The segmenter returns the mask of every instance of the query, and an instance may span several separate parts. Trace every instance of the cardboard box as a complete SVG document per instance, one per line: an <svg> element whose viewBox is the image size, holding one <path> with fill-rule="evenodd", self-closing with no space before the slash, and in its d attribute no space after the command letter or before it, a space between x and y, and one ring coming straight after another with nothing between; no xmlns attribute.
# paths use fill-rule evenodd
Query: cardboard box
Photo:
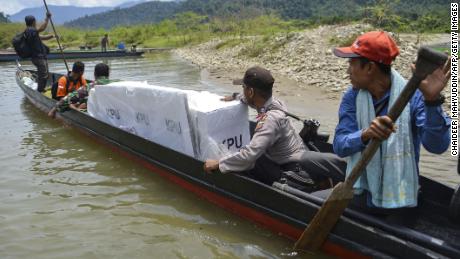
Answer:
<svg viewBox="0 0 460 259"><path fill-rule="evenodd" d="M125 81L98 86L91 90L88 102L88 111L91 116L112 125L159 144L203 161L207 159L217 159L231 152L236 152L250 141L248 114L248 108L238 101L228 102L220 101L222 97L208 92L200 92L150 85L146 83Z"/></svg>
<svg viewBox="0 0 460 259"><path fill-rule="evenodd" d="M238 152L240 148L248 144L250 140L248 113L248 107L239 101L225 102L219 100L223 97L207 92L196 92L188 95L188 100L190 109L192 116L192 124L196 138L197 145L196 150L199 156L197 158L204 161L206 159L218 159L230 153Z"/></svg>
<svg viewBox="0 0 460 259"><path fill-rule="evenodd" d="M88 102L88 111L91 116L117 127L184 154L194 157L195 155L192 132L189 123L188 116L187 93L176 89L150 85L139 82L117 82L106 85L97 86L91 90L90 96Z"/></svg>

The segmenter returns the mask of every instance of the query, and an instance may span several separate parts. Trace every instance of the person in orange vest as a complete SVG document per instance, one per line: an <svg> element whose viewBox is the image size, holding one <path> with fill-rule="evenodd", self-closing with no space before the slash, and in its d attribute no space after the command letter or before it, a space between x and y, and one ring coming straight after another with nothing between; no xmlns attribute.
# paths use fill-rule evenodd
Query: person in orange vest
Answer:
<svg viewBox="0 0 460 259"><path fill-rule="evenodd" d="M85 64L80 61L76 61L73 65L71 73L67 76L63 76L59 78L58 83L57 94L55 95L59 98L63 98L64 97L69 93L75 90L77 90L82 86L87 84L87 83L83 75L84 74Z"/></svg>
<svg viewBox="0 0 460 259"><path fill-rule="evenodd" d="M55 107L54 107L49 111L48 116L53 117L53 119L58 108L68 101L68 95L72 93L82 87L87 85L87 82L83 75L84 74L85 64L80 61L78 61L73 64L71 74L60 77L58 81L57 91L56 95L59 99Z"/></svg>

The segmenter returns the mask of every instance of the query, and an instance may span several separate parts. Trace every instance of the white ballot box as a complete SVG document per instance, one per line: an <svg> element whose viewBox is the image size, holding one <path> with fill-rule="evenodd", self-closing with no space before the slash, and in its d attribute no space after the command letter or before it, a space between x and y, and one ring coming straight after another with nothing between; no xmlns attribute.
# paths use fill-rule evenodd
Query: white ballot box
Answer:
<svg viewBox="0 0 460 259"><path fill-rule="evenodd" d="M201 160L210 159L217 159L231 152L236 152L250 141L248 114L248 107L238 101L226 102L219 100L223 97L207 92L201 92L150 85L144 82L134 82L127 81L98 86L91 90L88 102L88 111L90 115L100 120L174 150Z"/></svg>
<svg viewBox="0 0 460 259"><path fill-rule="evenodd" d="M155 86L140 82L118 82L105 85L97 86L91 90L88 102L88 111L90 115L102 121L152 141L156 143L170 148L176 151L195 157L194 146L192 142L193 136L189 125L188 114L187 96L185 92L178 89Z"/></svg>

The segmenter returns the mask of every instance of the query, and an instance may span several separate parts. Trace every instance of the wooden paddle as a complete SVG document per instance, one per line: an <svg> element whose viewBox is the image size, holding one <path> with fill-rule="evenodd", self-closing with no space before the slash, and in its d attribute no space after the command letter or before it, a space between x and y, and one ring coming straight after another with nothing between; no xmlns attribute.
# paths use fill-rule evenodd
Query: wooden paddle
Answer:
<svg viewBox="0 0 460 259"><path fill-rule="evenodd" d="M68 73L70 72L67 62L64 55L63 50L61 46L59 38L56 32L56 30L53 22L50 16L50 21L52 26L53 32L54 30L55 37L57 41L60 51L61 54L63 59ZM50 13L47 5L46 0L43 0L45 7L47 11L47 13Z"/></svg>
<svg viewBox="0 0 460 259"><path fill-rule="evenodd" d="M320 209L316 214L295 244L294 249L306 249L312 251L318 250L322 245L326 239L329 233L334 226L353 197L353 186L381 144L381 140L372 139L363 152L361 158L343 183L336 185L331 193ZM412 76L389 111L388 116L395 122L413 95L423 79L445 63L448 57L442 53L434 51L423 46L419 51L416 63L416 68Z"/></svg>

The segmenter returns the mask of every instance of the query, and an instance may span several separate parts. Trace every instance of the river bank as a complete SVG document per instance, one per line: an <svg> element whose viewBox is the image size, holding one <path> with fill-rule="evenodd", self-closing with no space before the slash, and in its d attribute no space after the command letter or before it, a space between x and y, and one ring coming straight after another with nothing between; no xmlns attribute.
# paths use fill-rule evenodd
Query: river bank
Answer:
<svg viewBox="0 0 460 259"><path fill-rule="evenodd" d="M315 87L322 89L328 98L339 99L342 93L349 85L349 80L346 70L348 66L347 59L338 58L333 55L331 48L342 45L348 45L361 33L372 30L372 26L365 24L353 24L351 25L329 25L287 34L275 35L271 38L247 37L243 39L215 39L202 44L176 49L175 53L200 67L208 70L217 77L227 77L234 71L243 71L250 66L257 65L263 66L276 74L290 79L296 82L297 90ZM445 34L418 35L414 34L393 34L400 48L400 53L392 66L406 78L411 76L410 64L416 59L417 49L422 45L437 44L445 41ZM281 86L278 79L275 86L280 92L292 91ZM447 91L445 96L450 97Z"/></svg>
<svg viewBox="0 0 460 259"><path fill-rule="evenodd" d="M344 39L351 35L371 29L366 25L352 25L350 26L325 26L314 29L296 33L284 47L272 52L263 52L259 57L249 58L240 54L248 45L253 44L250 39L245 43L233 47L222 49L215 49L223 40L215 40L196 46L178 49L174 51L177 55L188 60L202 69L202 80L211 82L222 87L229 93L241 91L241 87L232 85L232 79L243 77L244 70L253 65L262 65L271 70L275 78L274 95L285 101L290 111L302 118L317 118L321 123L320 131L333 135L338 119L337 113L342 92L349 86L349 79L346 73L347 65L347 60L335 57L330 50L335 46L330 43L330 37L335 35ZM419 166L422 174L452 186L460 183L460 176L455 173L457 164L456 158L451 156L449 152L439 155L430 154L422 148L421 158ZM409 78L411 72L410 65L416 56L417 49L422 45L439 43L445 40L444 35L430 35L422 37L412 34L396 35L401 53L395 61L394 66L404 77ZM301 123L295 123L297 130L301 128ZM443 110L451 110L448 105ZM267 46L273 43L268 42Z"/></svg>

